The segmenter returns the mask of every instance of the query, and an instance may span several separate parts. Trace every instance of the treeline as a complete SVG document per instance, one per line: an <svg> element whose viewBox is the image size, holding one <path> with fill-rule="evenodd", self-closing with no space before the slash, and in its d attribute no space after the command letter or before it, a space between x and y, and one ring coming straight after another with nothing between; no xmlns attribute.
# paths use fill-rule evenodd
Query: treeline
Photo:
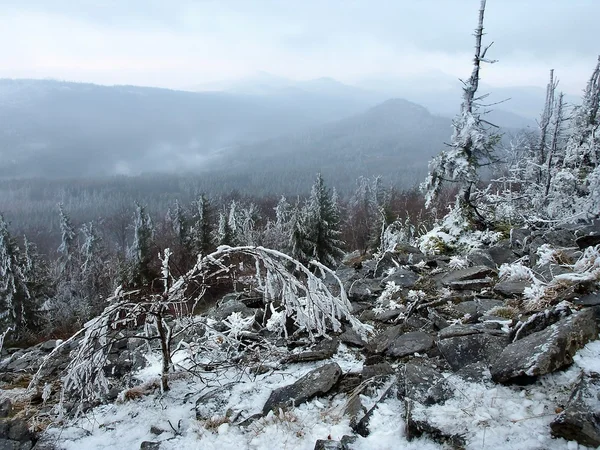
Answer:
<svg viewBox="0 0 600 450"><path fill-rule="evenodd" d="M34 340L41 336L63 337L80 328L82 324L103 311L105 299L118 287L151 289L154 282L160 279L160 261L158 255L168 248L172 251L171 266L175 276L183 275L194 266L199 255L206 255L222 245L235 246L263 246L283 252L304 263L313 259L334 268L346 251L359 250L363 252L377 247L384 228L394 221L421 223L426 221L421 195L417 190L399 191L385 186L380 178L360 178L352 195L341 200L336 191L328 188L320 173L309 194L293 198L251 197L235 192L213 198L201 193L189 202L168 199L149 206L134 202L127 206L121 199L110 216L89 220L80 210L76 216L65 204L54 205L52 218L44 224L38 223L35 235L18 233L8 222L9 217L0 216L0 309L3 313L0 319L0 334L10 328L12 340ZM79 193L83 204L98 213L102 208L94 209L93 198L84 191Z"/></svg>

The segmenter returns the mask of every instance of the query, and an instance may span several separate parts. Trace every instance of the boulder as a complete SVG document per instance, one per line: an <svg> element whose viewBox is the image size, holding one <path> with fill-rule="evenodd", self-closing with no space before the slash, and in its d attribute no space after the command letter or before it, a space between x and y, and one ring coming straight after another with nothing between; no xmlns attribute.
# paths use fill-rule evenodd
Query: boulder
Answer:
<svg viewBox="0 0 600 450"><path fill-rule="evenodd" d="M393 374L395 372L393 368L389 363L385 362L380 362L382 363L378 363L370 365L364 365L362 371L362 380L365 380L376 377L381 377Z"/></svg>
<svg viewBox="0 0 600 450"><path fill-rule="evenodd" d="M398 286L405 288L413 288L419 276L414 272L410 270L406 269L398 268L394 272L387 276L381 281L382 287L386 286L388 282L394 282Z"/></svg>
<svg viewBox="0 0 600 450"><path fill-rule="evenodd" d="M586 306L596 306L600 305L600 292L595 292L588 294L575 299L574 299L573 303L577 305Z"/></svg>
<svg viewBox="0 0 600 450"><path fill-rule="evenodd" d="M514 228L510 230L509 246L518 256L522 256L530 251L528 247L531 240L531 230L524 228Z"/></svg>
<svg viewBox="0 0 600 450"><path fill-rule="evenodd" d="M400 358L417 353L425 352L434 346L434 338L426 333L419 331L415 331L402 334L394 339L384 351L385 354L392 357Z"/></svg>
<svg viewBox="0 0 600 450"><path fill-rule="evenodd" d="M471 280L477 280L485 278L493 274L495 272L490 267L484 266L475 266L467 268L453 271L448 273L442 277L441 281L443 285L448 286L455 282Z"/></svg>
<svg viewBox="0 0 600 450"><path fill-rule="evenodd" d="M381 285L381 278L372 279L368 278L363 278L347 282L344 286L348 296L349 300L354 301L372 300L377 297L383 292L383 288Z"/></svg>
<svg viewBox="0 0 600 450"><path fill-rule="evenodd" d="M588 247L596 246L596 245L600 244L600 233L596 234L591 234L583 236L578 237L575 241L578 247L583 250L584 249Z"/></svg>
<svg viewBox="0 0 600 450"><path fill-rule="evenodd" d="M338 339L343 343L359 347L363 347L367 344L361 336L353 328L347 328L343 333L338 336Z"/></svg>
<svg viewBox="0 0 600 450"><path fill-rule="evenodd" d="M160 450L161 445L160 442L144 441L140 444L140 450Z"/></svg>
<svg viewBox="0 0 600 450"><path fill-rule="evenodd" d="M468 314L472 316L479 315L483 315L493 308L503 306L504 302L500 300L483 298L477 298L471 301L462 302L455 305L454 309L463 314L464 315Z"/></svg>
<svg viewBox="0 0 600 450"><path fill-rule="evenodd" d="M464 449L466 445L466 440L462 435L456 434L449 434L427 421L426 408L420 406L408 398L405 402L406 438L410 441L421 436L426 435L446 448L459 449Z"/></svg>
<svg viewBox="0 0 600 450"><path fill-rule="evenodd" d="M339 346L339 340L334 338L335 339L325 339L316 345L312 350L290 355L281 362L285 363L292 363L316 361L332 358L331 357L336 353Z"/></svg>
<svg viewBox="0 0 600 450"><path fill-rule="evenodd" d="M550 425L553 436L577 441L581 445L595 448L600 446L600 402L598 397L600 390L600 375L596 374L583 377L574 390L565 408L553 421Z"/></svg>
<svg viewBox="0 0 600 450"><path fill-rule="evenodd" d="M467 259L471 265L476 266L484 266L488 267L492 269L496 269L496 264L487 250L481 249L477 249L479 250L475 250L467 255Z"/></svg>
<svg viewBox="0 0 600 450"><path fill-rule="evenodd" d="M531 286L531 282L523 280L524 281L502 281L496 284L493 289L496 293L504 297L509 298L522 296L525 289Z"/></svg>
<svg viewBox="0 0 600 450"><path fill-rule="evenodd" d="M435 369L424 364L409 362L404 366L404 370L399 373L398 382L398 394L399 398L407 398L424 405L429 406L435 404L441 404L453 396L454 393L450 386L443 376Z"/></svg>
<svg viewBox="0 0 600 450"><path fill-rule="evenodd" d="M469 280L453 281L445 285L451 289L460 290L480 290L492 286L493 282L491 278L488 277L480 279L473 280Z"/></svg>
<svg viewBox="0 0 600 450"><path fill-rule="evenodd" d="M479 333L453 337L439 340L437 344L440 351L443 356L453 370L457 371L468 365L475 363L479 363L490 364L497 358L506 346L508 342L506 336L494 336L487 333Z"/></svg>
<svg viewBox="0 0 600 450"><path fill-rule="evenodd" d="M487 251L490 256L496 267L498 267L506 263L512 263L518 259L518 257L510 246L510 242L507 240L490 247Z"/></svg>
<svg viewBox="0 0 600 450"><path fill-rule="evenodd" d="M13 410L13 406L11 401L9 398L5 398L1 400L0 401L0 418L5 418L12 414Z"/></svg>
<svg viewBox="0 0 600 450"><path fill-rule="evenodd" d="M292 405L298 405L303 403L318 395L325 394L331 390L333 386L337 383L342 373L340 366L336 363L329 363L318 368L310 372L292 384L275 390L270 395L263 408L263 415L268 414L271 410Z"/></svg>
<svg viewBox="0 0 600 450"><path fill-rule="evenodd" d="M30 450L34 445L36 441L35 435L30 431L25 421L21 419L14 419L10 420L4 420L0 421L0 450Z"/></svg>
<svg viewBox="0 0 600 450"><path fill-rule="evenodd" d="M369 352L379 354L384 352L391 344L395 339L401 335L403 331L402 326L398 325L397 326L391 327L380 333L372 338L366 347Z"/></svg>
<svg viewBox="0 0 600 450"><path fill-rule="evenodd" d="M552 372L572 364L574 354L587 343L592 340L596 339L598 333L594 311L590 309L586 309L563 319L543 330L531 334L507 346L492 365L491 372L493 381L502 383L521 382L525 383L534 381L537 376Z"/></svg>
<svg viewBox="0 0 600 450"><path fill-rule="evenodd" d="M241 301L238 299L240 294L227 294L208 314L209 317L217 321L221 321L225 319L234 312L240 313L244 317L250 317L255 315L255 311L247 306Z"/></svg>
<svg viewBox="0 0 600 450"><path fill-rule="evenodd" d="M526 321L517 323L512 330L510 334L510 341L513 342L524 338L529 335L542 330L566 317L571 315L572 313L571 309L566 305L561 303L553 308L531 315Z"/></svg>
<svg viewBox="0 0 600 450"><path fill-rule="evenodd" d="M354 431L358 434L364 437L368 436L370 432L369 427L370 421L375 410L378 408L379 404L389 398L396 392L397 382L391 381L380 397L376 402L358 422L354 423L351 422L351 426Z"/></svg>
<svg viewBox="0 0 600 450"><path fill-rule="evenodd" d="M344 450L344 448L343 444L339 441L327 439L328 440L317 440L315 444L314 450Z"/></svg>

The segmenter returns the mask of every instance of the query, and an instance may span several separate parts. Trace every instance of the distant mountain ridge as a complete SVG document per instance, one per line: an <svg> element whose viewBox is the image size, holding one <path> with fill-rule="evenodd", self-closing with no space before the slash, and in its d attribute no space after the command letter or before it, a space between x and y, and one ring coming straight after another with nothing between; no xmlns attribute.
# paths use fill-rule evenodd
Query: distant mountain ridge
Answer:
<svg viewBox="0 0 600 450"><path fill-rule="evenodd" d="M2 79L0 83L0 176L17 177L46 176L55 177L112 175L116 173L129 174L151 171L200 169L223 148L261 140L296 131L354 114L370 106L367 102L319 96L304 96L295 103L279 98L261 98L249 95L220 92L206 92L198 93L132 86L110 86L42 80L16 80Z"/></svg>
<svg viewBox="0 0 600 450"><path fill-rule="evenodd" d="M294 133L274 139L229 149L225 158L215 162L214 170L239 174L251 172L254 183L277 181L280 185L291 184L290 191L295 191L310 181L318 170L333 184L344 190L352 189L358 176L382 175L388 181L400 186L409 187L420 181L426 172L428 161L441 150L451 134L451 119L433 115L424 107L402 99L390 99L360 114L299 133Z"/></svg>
<svg viewBox="0 0 600 450"><path fill-rule="evenodd" d="M413 102L400 99L382 100L381 94L343 84L327 77L289 85L284 79L264 86L263 93L194 92L132 86L105 86L44 80L0 80L0 178L48 177L100 177L118 174L133 175L152 172L214 174L224 177L235 176L250 183L276 185L294 184L301 191L311 183L317 170L349 186L360 175L385 175L389 180L404 186L413 185L423 177L429 159L439 152L451 134L451 119L430 113L428 109ZM516 128L523 125L525 119L507 112L493 111L487 118L492 122L500 121Z"/></svg>

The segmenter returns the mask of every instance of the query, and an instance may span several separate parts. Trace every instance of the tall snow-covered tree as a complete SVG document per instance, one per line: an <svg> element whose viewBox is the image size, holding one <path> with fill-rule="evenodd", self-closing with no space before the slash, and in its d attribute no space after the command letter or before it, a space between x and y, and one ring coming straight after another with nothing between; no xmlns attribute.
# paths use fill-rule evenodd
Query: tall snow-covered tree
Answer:
<svg viewBox="0 0 600 450"><path fill-rule="evenodd" d="M57 251L60 255L62 275L70 279L75 275L72 271L76 270L76 265L75 261L76 257L76 232L69 215L67 214L61 202L58 206L59 210L59 223L61 234L61 243Z"/></svg>
<svg viewBox="0 0 600 450"><path fill-rule="evenodd" d="M486 58L486 54L492 43L484 48L482 44L484 15L486 0L481 0L478 25L475 31L475 38L476 42L472 73L467 81L463 81L463 94L460 112L453 121L453 132L448 150L444 150L430 162L430 172L422 188L425 192L426 204L428 208L439 194L445 182L454 182L460 184L460 191L458 199L458 205L464 215L475 220L483 220L478 211L471 195L474 187L479 180L478 169L492 159L492 151L499 140L498 135L490 132L490 124L483 119L479 101L484 97L476 97L479 86L481 64L496 62Z"/></svg>
<svg viewBox="0 0 600 450"><path fill-rule="evenodd" d="M28 329L32 329L36 324L34 323L35 309L27 287L26 278L21 252L17 244L10 234L5 218L0 213L0 335L10 328L13 339L19 339L24 337Z"/></svg>
<svg viewBox="0 0 600 450"><path fill-rule="evenodd" d="M80 249L81 261L80 287L82 300L83 298L93 315L101 311L100 300L104 296L108 294L109 284L109 276L104 263L106 256L103 251L102 240L93 221L82 225L81 229L82 239L82 244Z"/></svg>
<svg viewBox="0 0 600 450"><path fill-rule="evenodd" d="M342 247L343 243L340 239L340 219L335 198L326 187L322 175L318 174L317 179L311 190L311 194L306 204L294 220L292 231L292 240L293 256L301 261L306 261L313 258L331 268L343 255Z"/></svg>
<svg viewBox="0 0 600 450"><path fill-rule="evenodd" d="M197 200L193 204L192 224L189 233L189 238L191 250L193 255L196 256L200 254L206 255L212 247L212 240L211 236L213 231L212 228L212 211L210 202L204 194L201 194Z"/></svg>
<svg viewBox="0 0 600 450"><path fill-rule="evenodd" d="M275 220L273 221L269 220L265 226L263 246L274 249L287 253L291 252L290 243L290 238L292 233L293 219L295 213L294 208L287 200L284 196L282 196L274 209L275 213Z"/></svg>
<svg viewBox="0 0 600 450"><path fill-rule="evenodd" d="M218 246L224 245L231 246L235 245L234 244L234 239L233 232L229 224L228 215L223 211L219 213L219 217L217 229L215 232L215 240Z"/></svg>
<svg viewBox="0 0 600 450"><path fill-rule="evenodd" d="M188 222L185 211L181 206L178 200L175 200L175 204L173 209L170 213L170 219L172 227L176 237L179 248L184 248L188 239Z"/></svg>
<svg viewBox="0 0 600 450"><path fill-rule="evenodd" d="M579 218L598 216L599 211L597 199L599 195L597 191L600 178L600 137L598 136L600 124L600 57L585 90L581 105L575 108L568 141L566 147L566 151L563 168L558 175L563 180L575 191L576 198L574 203L575 207L573 213Z"/></svg>

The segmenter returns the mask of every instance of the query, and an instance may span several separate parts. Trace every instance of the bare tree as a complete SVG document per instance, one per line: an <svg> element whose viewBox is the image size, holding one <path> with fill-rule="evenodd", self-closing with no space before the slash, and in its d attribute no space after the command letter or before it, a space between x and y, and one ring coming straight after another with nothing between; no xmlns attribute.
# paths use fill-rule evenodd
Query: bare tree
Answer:
<svg viewBox="0 0 600 450"><path fill-rule="evenodd" d="M440 192L444 182L452 182L459 183L461 187L458 200L463 213L471 217L473 213L479 221L485 221L483 217L479 214L471 197L473 187L479 180L478 169L492 159L492 151L499 139L498 135L489 132L489 127L493 125L483 119L481 115L479 101L487 96L476 97L479 85L481 64L497 62L486 58L487 53L493 42L484 47L482 44L484 16L486 1L482 0L480 5L478 25L475 31L475 52L472 73L468 80L463 82L463 99L460 113L453 121L454 130L448 150L444 150L430 162L430 172L422 187L426 196L426 203L429 207Z"/></svg>

